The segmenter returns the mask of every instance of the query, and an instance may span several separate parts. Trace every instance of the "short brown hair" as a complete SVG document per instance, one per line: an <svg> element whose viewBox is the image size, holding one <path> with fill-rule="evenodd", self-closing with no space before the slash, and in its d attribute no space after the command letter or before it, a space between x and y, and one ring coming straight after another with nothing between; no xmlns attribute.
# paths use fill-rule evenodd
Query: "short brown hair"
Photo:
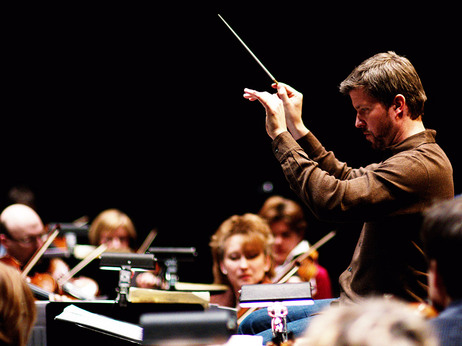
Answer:
<svg viewBox="0 0 462 346"><path fill-rule="evenodd" d="M264 203L259 213L260 216L267 220L270 225L275 222L282 221L286 223L290 229L303 237L307 226L302 208L299 204L292 200L287 199L283 197L275 195L268 198Z"/></svg>
<svg viewBox="0 0 462 346"><path fill-rule="evenodd" d="M391 106L396 95L401 94L405 97L410 113L411 119L415 119L424 114L424 104L427 98L420 79L414 67L407 58L400 56L394 52L391 51L377 54L366 60L356 67L346 79L341 83L339 88L341 93L348 94L352 90L360 88L364 88L367 93L381 102L387 107Z"/></svg>

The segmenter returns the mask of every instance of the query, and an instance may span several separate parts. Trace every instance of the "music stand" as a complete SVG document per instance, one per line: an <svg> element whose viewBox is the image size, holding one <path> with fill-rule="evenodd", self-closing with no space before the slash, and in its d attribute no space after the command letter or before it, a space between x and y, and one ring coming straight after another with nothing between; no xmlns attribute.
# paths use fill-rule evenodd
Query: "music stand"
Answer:
<svg viewBox="0 0 462 346"><path fill-rule="evenodd" d="M137 271L154 270L154 264L156 260L153 254L116 253L102 253L100 261L100 269L105 270L119 270L119 282L116 290L118 294L116 299L116 303L123 307L127 306L129 289L130 287L132 271Z"/></svg>
<svg viewBox="0 0 462 346"><path fill-rule="evenodd" d="M197 253L195 247L150 247L147 252L154 254L158 260L163 261L164 265L165 265L164 276L166 288L168 290L176 290L176 284L178 281L178 262L189 262L193 261L196 256L197 258Z"/></svg>
<svg viewBox="0 0 462 346"><path fill-rule="evenodd" d="M51 247L44 253L43 258L53 258L61 256L69 257L73 254L75 246L78 244L88 244L88 233L89 225L80 225L72 223L51 223L47 225L50 230L55 228L59 229L59 235L65 238L66 249L58 248Z"/></svg>
<svg viewBox="0 0 462 346"><path fill-rule="evenodd" d="M241 288L240 306L244 308L268 308L268 315L272 318L271 327L273 334L273 342L278 345L288 341L290 337L290 333L287 329L286 318L288 311L287 306L311 305L314 303L311 294L311 284L308 282L302 282L300 283L264 284L243 285Z"/></svg>
<svg viewBox="0 0 462 346"><path fill-rule="evenodd" d="M151 313L141 315L140 320L140 324L143 329L143 345L192 345L223 344L237 331L237 324L236 317L226 311L218 310L209 310L200 312L160 313L153 314Z"/></svg>

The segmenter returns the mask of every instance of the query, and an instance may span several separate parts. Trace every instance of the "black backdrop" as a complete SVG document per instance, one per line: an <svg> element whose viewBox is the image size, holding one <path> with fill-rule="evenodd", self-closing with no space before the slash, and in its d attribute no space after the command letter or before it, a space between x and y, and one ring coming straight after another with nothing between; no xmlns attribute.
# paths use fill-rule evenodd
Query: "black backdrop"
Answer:
<svg viewBox="0 0 462 346"><path fill-rule="evenodd" d="M440 7L431 9L395 8L365 9L359 3L341 7L329 3L321 6L275 7L269 11L249 11L245 5L230 8L213 8L199 5L177 6L106 5L83 7L25 7L5 10L2 116L1 154L2 166L1 194L4 207L8 188L24 183L36 193L38 211L45 222L67 222L86 214L91 218L104 209L116 207L131 215L141 239L155 226L159 233L155 246L196 246L200 254L196 264L180 267L180 280L212 282L208 240L221 222L231 215L257 211L268 194L262 191L262 183L273 182L274 192L297 199L290 190L272 153L264 125L264 111L259 104L242 99L244 87L271 91L271 81L217 17L219 11L275 76L304 93L304 120L328 149L354 167L379 159L354 126L354 113L348 99L338 93L338 85L357 64L375 53L391 50L408 57L419 72L429 100L426 106L425 125L438 131L437 139L453 162L457 190L460 194L460 155L457 137L459 114L459 39L452 17L454 9ZM357 226L349 225L320 251L320 261L330 272L335 285L338 275L348 263L356 241ZM313 221L307 238L313 243L334 226Z"/></svg>

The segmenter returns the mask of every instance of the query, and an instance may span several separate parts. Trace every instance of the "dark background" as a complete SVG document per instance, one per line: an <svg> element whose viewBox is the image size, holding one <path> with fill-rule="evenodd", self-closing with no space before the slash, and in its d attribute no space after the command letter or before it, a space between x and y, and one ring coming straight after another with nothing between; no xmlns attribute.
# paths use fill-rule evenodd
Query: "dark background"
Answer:
<svg viewBox="0 0 462 346"><path fill-rule="evenodd" d="M425 126L438 130L437 140L453 162L456 192L461 193L459 129L460 33L452 19L457 10L441 6L434 8L403 7L398 4L373 9L354 2L341 6L330 4L313 6L280 5L268 10L251 11L245 6L159 6L117 5L44 7L24 7L4 10L1 136L1 193L2 207L7 205L6 194L11 185L28 185L37 195L37 210L45 222L69 222L85 214L91 219L106 208L120 208L134 220L141 242L151 228L158 228L157 246L195 246L200 254L196 263L180 266L181 281L212 282L211 263L208 242L220 223L233 214L258 211L268 194L262 191L263 182L272 181L276 193L295 199L271 151L270 140L265 131L263 107L242 99L244 87L271 91L271 81L219 19L217 13L222 15L279 81L286 82L304 94L304 121L326 147L352 166L364 165L380 159L354 127L355 114L349 100L338 92L338 85L356 65L376 53L391 50L408 57L417 69L428 97L424 119ZM357 225L342 225L337 236L320 250L320 261L329 271L336 290L337 276L348 265L359 231ZM320 223L308 216L312 225L307 237L312 244L337 225Z"/></svg>

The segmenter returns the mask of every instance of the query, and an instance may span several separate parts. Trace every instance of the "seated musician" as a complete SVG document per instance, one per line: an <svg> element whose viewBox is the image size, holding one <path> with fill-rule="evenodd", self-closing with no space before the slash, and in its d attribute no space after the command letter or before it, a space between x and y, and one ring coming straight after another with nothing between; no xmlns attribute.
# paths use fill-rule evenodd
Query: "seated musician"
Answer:
<svg viewBox="0 0 462 346"><path fill-rule="evenodd" d="M394 298L372 297L365 298L360 304L339 305L327 309L313 317L305 333L295 341L295 346L324 346L341 345L345 346L362 345L390 345L413 346L439 346L436 336L429 323L425 318L407 303L399 299ZM446 346L451 344L441 343Z"/></svg>
<svg viewBox="0 0 462 346"><path fill-rule="evenodd" d="M34 297L26 282L21 277L15 268L0 262L0 322L0 345L12 345L25 346L27 342L36 318L36 310Z"/></svg>
<svg viewBox="0 0 462 346"><path fill-rule="evenodd" d="M428 262L428 286L429 298L434 308L440 311L438 316L430 320L438 335L441 345L462 345L462 283L460 279L462 256L462 195L458 195L452 200L437 203L424 212L424 218L421 230L421 235Z"/></svg>
<svg viewBox="0 0 462 346"><path fill-rule="evenodd" d="M292 260L309 250L310 244L304 239L307 226L302 207L294 201L278 196L270 196L264 203L259 213L260 216L267 220L269 224L274 237L273 252L273 257L275 268L275 276L280 277L289 267ZM310 281L312 289L312 295L314 299L321 299L332 298L331 282L327 270L317 262L318 252L314 251L302 264L299 269L296 276L292 277L288 282L305 281Z"/></svg>
<svg viewBox="0 0 462 346"><path fill-rule="evenodd" d="M272 259L271 248L273 237L267 222L257 215L248 213L243 215L233 215L222 223L216 232L211 238L210 246L213 258L213 267L214 283L228 285L229 289L225 293L211 296L211 303L229 307L238 308L239 294L242 285L246 284L269 283L272 275Z"/></svg>
<svg viewBox="0 0 462 346"><path fill-rule="evenodd" d="M136 240L137 234L133 223L129 216L121 211L116 209L107 209L98 214L92 223L89 229L89 239L91 244L97 246L102 244L106 244L109 252L133 252L134 242Z"/></svg>
<svg viewBox="0 0 462 346"><path fill-rule="evenodd" d="M21 204L13 204L4 209L0 216L0 242L4 251L0 261L13 266L21 271L38 249L43 245L47 238L47 233L40 217L31 207ZM65 262L58 258L50 260L42 260L33 267L34 273L49 273L53 279L57 280L69 271L69 267Z"/></svg>
<svg viewBox="0 0 462 346"><path fill-rule="evenodd" d="M108 209L103 211L95 218L90 227L89 232L89 238L92 245L97 245L106 244L108 247L107 252L134 252L134 243L137 237L137 233L133 222L129 216L123 212L117 209ZM151 272L135 273L133 285L142 288L156 288L161 286L162 281L155 273ZM109 287L110 291L110 295L113 295L113 289Z"/></svg>
<svg viewBox="0 0 462 346"><path fill-rule="evenodd" d="M98 246L104 243L107 247L106 252L112 252L129 253L134 252L134 245L137 235L137 233L133 222L127 214L117 209L106 209L101 212L95 217L90 225L88 236L91 245ZM117 295L116 289L119 282L119 271L100 270L99 265L99 261L93 261L81 271L86 275L97 281L99 288L99 297L110 299L115 299Z"/></svg>

